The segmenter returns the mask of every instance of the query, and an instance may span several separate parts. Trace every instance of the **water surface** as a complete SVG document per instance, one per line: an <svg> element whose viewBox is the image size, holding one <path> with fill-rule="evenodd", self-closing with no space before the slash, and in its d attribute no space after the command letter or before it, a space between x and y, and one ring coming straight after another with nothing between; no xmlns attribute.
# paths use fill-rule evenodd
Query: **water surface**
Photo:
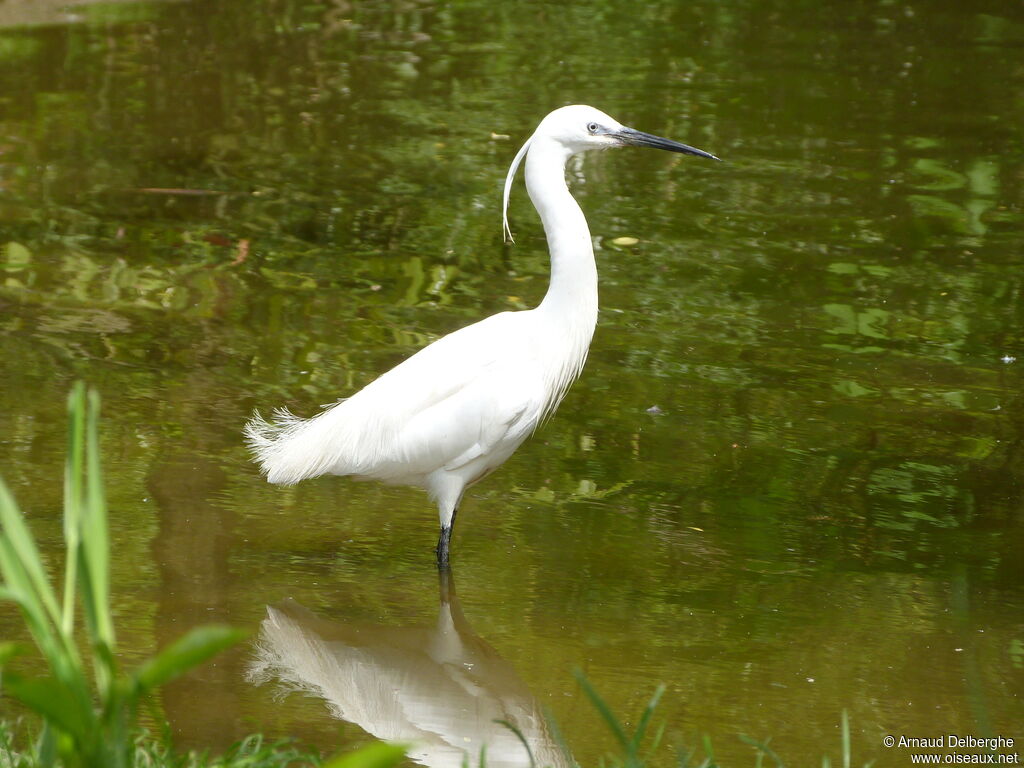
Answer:
<svg viewBox="0 0 1024 768"><path fill-rule="evenodd" d="M882 747L883 735L996 734L1024 740L1024 573L1022 569L1022 290L1024 15L1014 4L662 2L259 3L219 0L204 3L4 4L0 34L0 444L3 475L53 552L58 544L64 398L72 380L89 380L104 396L103 448L115 538L115 590L121 641L130 662L202 621L225 621L260 632L261 622L293 610L314 641L361 651L370 678L416 669L418 712L462 700L425 701L417 690L457 683L522 725L550 711L577 761L589 766L614 745L572 677L578 668L631 723L658 683L668 687L657 715L667 728L661 764L708 733L724 765L753 765L753 751L737 735L764 738L792 766L838 759L840 713L849 711L857 759L905 766L907 753ZM508 162L547 110L573 102L591 103L630 125L719 154L725 164L638 150L589 156L569 174L596 241L603 307L588 366L553 420L465 499L453 545L458 609L439 587L431 556L437 516L421 491L322 478L288 490L267 486L249 462L239 430L253 408L286 405L304 415L356 388L431 340L492 312L533 306L546 289L547 252L521 183L512 194L513 247L501 243L500 192ZM259 654L251 643L164 692L160 703L184 745L224 745L250 731L295 736L330 751L380 734L365 715L343 723L324 686L284 696L273 675L253 676ZM437 716L431 733L456 754L459 716ZM431 664L387 651L413 643L436 649ZM9 609L0 616L6 635L19 632Z"/></svg>

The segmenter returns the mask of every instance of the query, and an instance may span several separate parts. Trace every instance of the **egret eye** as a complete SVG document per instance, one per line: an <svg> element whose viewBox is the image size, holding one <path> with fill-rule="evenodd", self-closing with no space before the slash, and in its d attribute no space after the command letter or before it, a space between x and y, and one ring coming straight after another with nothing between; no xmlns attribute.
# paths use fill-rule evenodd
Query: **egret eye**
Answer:
<svg viewBox="0 0 1024 768"><path fill-rule="evenodd" d="M587 129L590 134L596 134L600 127L596 122L592 122L587 125Z"/></svg>

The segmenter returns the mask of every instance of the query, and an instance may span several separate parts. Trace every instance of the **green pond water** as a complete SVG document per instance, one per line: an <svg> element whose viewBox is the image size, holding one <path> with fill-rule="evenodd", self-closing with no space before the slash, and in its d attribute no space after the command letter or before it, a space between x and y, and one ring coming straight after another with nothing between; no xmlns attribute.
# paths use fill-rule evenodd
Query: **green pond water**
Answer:
<svg viewBox="0 0 1024 768"><path fill-rule="evenodd" d="M377 737L417 741L416 761L449 766L487 741L493 765L524 765L523 754L492 718L514 720L544 761L562 766L541 713L550 712L579 764L595 765L615 744L572 676L579 669L630 724L659 683L667 687L655 720L666 728L657 766L708 736L724 766L754 765L754 751L739 735L767 739L788 765L839 764L841 712L849 712L855 760L908 766L912 749L884 747L884 736L999 735L1024 740L1024 5L960 0L624 2L242 1L92 4L6 0L0 13L0 470L53 557L59 555L65 396L73 380L86 379L103 395L102 450L111 508L118 635L128 664L196 625L214 620L252 629L253 639L161 693L158 704L183 746L222 747L249 731L296 738L329 752ZM464 500L454 538L452 580L440 584L433 560L437 513L421 491L324 477L286 490L266 484L250 461L240 431L253 409L286 406L305 416L349 393L433 339L493 312L534 306L549 274L545 238L520 181L512 193L513 246L501 242L501 185L514 153L549 109L576 102L594 104L628 125L713 151L723 163L641 149L587 156L568 173L595 237L603 306L588 365L552 420ZM18 615L0 608L0 636L22 637Z"/></svg>

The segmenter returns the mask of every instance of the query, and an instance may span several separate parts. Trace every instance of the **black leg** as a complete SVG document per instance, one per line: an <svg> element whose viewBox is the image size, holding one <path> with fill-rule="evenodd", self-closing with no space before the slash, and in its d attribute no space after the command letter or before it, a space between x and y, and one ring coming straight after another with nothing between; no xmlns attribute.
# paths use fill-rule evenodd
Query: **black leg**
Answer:
<svg viewBox="0 0 1024 768"><path fill-rule="evenodd" d="M436 550L438 569L448 568L449 564L449 557L451 533L454 525L456 512L453 512L449 526L442 526Z"/></svg>
<svg viewBox="0 0 1024 768"><path fill-rule="evenodd" d="M436 549L437 561L438 568L447 568L449 564L449 555L451 531L451 526L447 527L442 527Z"/></svg>

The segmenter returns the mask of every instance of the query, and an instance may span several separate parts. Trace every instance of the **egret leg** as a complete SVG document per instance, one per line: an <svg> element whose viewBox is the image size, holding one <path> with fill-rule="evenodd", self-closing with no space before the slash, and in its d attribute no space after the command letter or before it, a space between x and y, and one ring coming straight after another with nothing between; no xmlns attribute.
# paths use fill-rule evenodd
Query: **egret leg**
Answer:
<svg viewBox="0 0 1024 768"><path fill-rule="evenodd" d="M437 563L439 569L446 569L449 565L449 558L451 534L455 520L455 512L453 511L452 517L448 526L442 525L436 549Z"/></svg>
<svg viewBox="0 0 1024 768"><path fill-rule="evenodd" d="M449 525L441 528L439 539L436 549L437 563L439 569L447 568L449 564L449 557L451 528Z"/></svg>

